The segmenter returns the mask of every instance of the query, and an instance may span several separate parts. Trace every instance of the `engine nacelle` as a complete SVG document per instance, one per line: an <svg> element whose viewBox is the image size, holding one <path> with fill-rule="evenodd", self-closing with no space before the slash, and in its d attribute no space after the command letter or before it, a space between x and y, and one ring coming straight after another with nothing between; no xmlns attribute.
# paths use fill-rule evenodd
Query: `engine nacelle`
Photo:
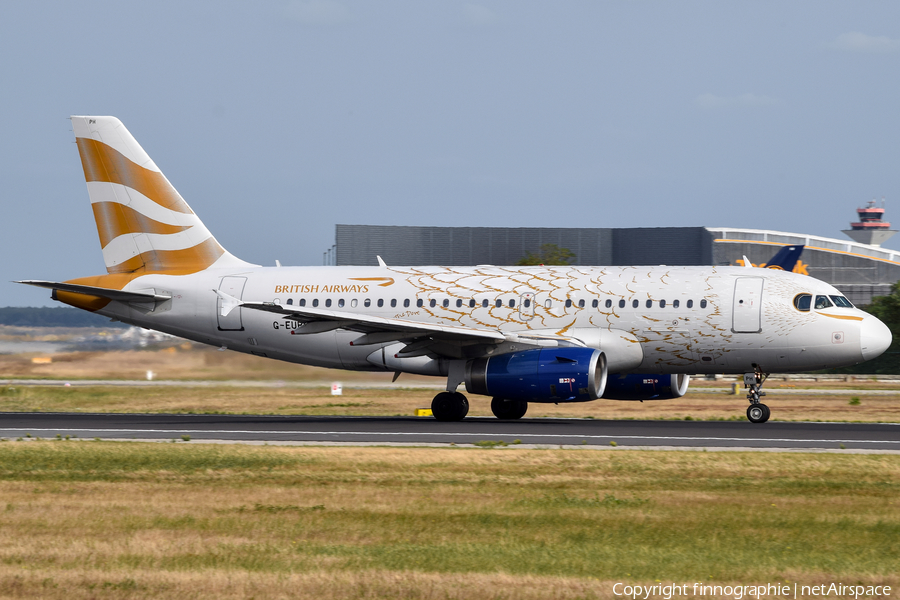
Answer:
<svg viewBox="0 0 900 600"><path fill-rule="evenodd" d="M688 391L690 376L682 374L649 375L648 374L610 374L602 398L617 400L663 400L681 397Z"/></svg>
<svg viewBox="0 0 900 600"><path fill-rule="evenodd" d="M606 356L598 350L589 348L565 347L548 349L533 349L469 361L466 366L465 382L468 393L486 395L507 399L549 403L590 401L603 396L607 377Z"/></svg>
<svg viewBox="0 0 900 600"><path fill-rule="evenodd" d="M398 353L406 344L398 343L389 346L383 347L368 355L367 362L380 368L397 372L409 373L432 376L446 376L449 371L448 360L441 358L431 358L427 356L404 357Z"/></svg>

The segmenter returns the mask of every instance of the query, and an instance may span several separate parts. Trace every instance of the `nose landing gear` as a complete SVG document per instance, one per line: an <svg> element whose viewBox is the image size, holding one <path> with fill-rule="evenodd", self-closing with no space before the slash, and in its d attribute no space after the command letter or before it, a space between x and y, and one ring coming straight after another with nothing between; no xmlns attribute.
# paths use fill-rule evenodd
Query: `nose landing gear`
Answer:
<svg viewBox="0 0 900 600"><path fill-rule="evenodd" d="M750 422L755 423L764 423L770 418L770 410L768 406L760 402L760 397L767 395L760 390L769 373L763 373L758 365L754 364L755 370L753 373L744 373L744 384L748 391L747 397L750 404L747 410L747 417Z"/></svg>

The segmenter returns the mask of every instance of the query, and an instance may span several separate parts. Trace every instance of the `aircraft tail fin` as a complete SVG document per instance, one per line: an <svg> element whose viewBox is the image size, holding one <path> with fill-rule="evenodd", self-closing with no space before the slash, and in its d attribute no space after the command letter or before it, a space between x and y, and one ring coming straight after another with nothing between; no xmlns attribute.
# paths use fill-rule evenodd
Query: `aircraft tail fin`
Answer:
<svg viewBox="0 0 900 600"><path fill-rule="evenodd" d="M154 273L189 274L215 266L244 266L248 264L227 252L216 240L118 118L107 116L72 116L71 120L76 138L106 266L108 273Z"/></svg>
<svg viewBox="0 0 900 600"><path fill-rule="evenodd" d="M765 266L765 268L777 269L790 272L793 271L805 247L804 245L793 245L782 247Z"/></svg>

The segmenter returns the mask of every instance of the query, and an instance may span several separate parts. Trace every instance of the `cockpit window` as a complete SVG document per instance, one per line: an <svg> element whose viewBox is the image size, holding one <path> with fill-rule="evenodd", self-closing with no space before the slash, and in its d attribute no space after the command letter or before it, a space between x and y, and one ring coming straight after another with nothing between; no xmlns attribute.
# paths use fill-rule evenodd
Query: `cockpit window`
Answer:
<svg viewBox="0 0 900 600"><path fill-rule="evenodd" d="M832 307L833 305L826 295L817 295L815 302L815 309L823 309Z"/></svg>
<svg viewBox="0 0 900 600"><path fill-rule="evenodd" d="M810 310L812 296L806 293L797 295L794 299L794 305L798 310L806 312Z"/></svg>
<svg viewBox="0 0 900 600"><path fill-rule="evenodd" d="M829 297L832 298L831 299L837 307L848 308L853 308L852 304L849 300L842 296L833 295Z"/></svg>

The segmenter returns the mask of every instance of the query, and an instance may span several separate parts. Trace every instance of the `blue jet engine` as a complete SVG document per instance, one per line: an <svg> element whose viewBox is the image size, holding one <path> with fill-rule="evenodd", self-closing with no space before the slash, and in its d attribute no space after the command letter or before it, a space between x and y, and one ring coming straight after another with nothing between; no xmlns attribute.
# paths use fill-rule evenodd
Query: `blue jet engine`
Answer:
<svg viewBox="0 0 900 600"><path fill-rule="evenodd" d="M648 400L661 400L677 398L683 396L687 391L689 384L690 376L682 374L675 375L669 374L609 374L603 395L604 399L641 401Z"/></svg>
<svg viewBox="0 0 900 600"><path fill-rule="evenodd" d="M469 361L466 366L465 386L469 393L485 395L506 399L542 403L577 402L594 400L603 396L607 379L606 356L597 349L573 347L547 349L533 349Z"/></svg>

